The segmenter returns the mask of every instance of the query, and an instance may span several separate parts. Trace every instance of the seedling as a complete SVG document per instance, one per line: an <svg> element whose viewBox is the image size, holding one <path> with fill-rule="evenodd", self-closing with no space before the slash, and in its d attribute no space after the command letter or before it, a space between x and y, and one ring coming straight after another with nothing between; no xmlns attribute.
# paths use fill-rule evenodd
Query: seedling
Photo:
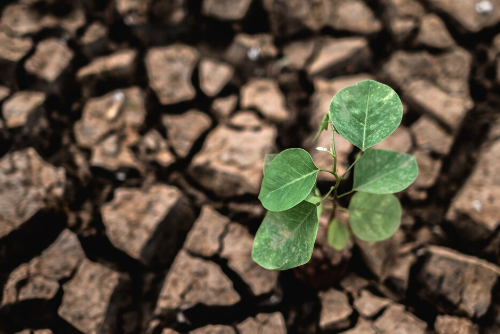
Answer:
<svg viewBox="0 0 500 334"><path fill-rule="evenodd" d="M418 168L414 156L393 151L371 148L392 134L400 124L403 113L402 103L395 91L388 86L372 80L366 80L345 88L338 92L331 101L329 112L324 116L315 139L330 126L332 134L332 143L329 149L317 148L333 158L332 170L324 170L317 167L307 151L297 148L288 149L276 155L266 155L264 166L264 175L259 196L261 202L268 212L256 234L251 257L262 267L272 270L285 270L305 264L311 257L319 225L319 218L325 200L332 201L333 206L328 229L328 242L335 250L342 250L348 243L351 231L359 240L371 242L384 240L392 236L400 226L402 210L399 200L393 193L399 192L411 185L418 175ZM335 148L334 132L335 131L361 150L354 163L340 176L337 169L337 156ZM319 172L331 173L335 178L335 182L326 195L321 195L316 187L316 179ZM353 190L338 195L339 185L353 167L354 169ZM349 212L349 227L341 223L335 216L337 210L344 210ZM339 205L338 200L354 192L348 208L344 208Z"/></svg>

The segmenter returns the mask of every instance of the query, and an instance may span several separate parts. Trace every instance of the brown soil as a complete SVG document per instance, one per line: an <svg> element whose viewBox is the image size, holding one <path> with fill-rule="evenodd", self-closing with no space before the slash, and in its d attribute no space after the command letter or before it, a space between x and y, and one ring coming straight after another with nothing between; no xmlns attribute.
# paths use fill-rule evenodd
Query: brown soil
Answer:
<svg viewBox="0 0 500 334"><path fill-rule="evenodd" d="M500 332L500 176L500 5L500 1L408 0L105 0L12 0L0 2L0 333L164 333L251 333L442 334L491 334ZM301 268L280 273L263 270L250 257L253 237L265 213L257 198L264 155L290 147L306 147L323 168L329 163L310 143L333 95L345 86L370 78L389 84L401 95L405 110L402 126L378 147L416 154L420 171L416 183L399 195L404 207L402 227L392 239L375 244L352 240L345 252L335 252L325 244L324 228L320 230L312 261ZM340 170L345 169L358 153L349 142L337 137ZM331 179L322 175L318 182L322 192L328 190ZM320 136L318 146L328 146L329 133ZM349 190L349 178L341 190Z"/></svg>

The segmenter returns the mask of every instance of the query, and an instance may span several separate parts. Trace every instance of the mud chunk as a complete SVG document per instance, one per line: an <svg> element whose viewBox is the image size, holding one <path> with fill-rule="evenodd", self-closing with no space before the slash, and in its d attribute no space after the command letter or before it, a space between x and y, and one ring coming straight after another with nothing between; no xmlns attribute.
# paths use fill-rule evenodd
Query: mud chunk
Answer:
<svg viewBox="0 0 500 334"><path fill-rule="evenodd" d="M145 62L149 80L150 87L154 90L161 104L166 105L192 100L195 96L196 92L191 82L192 73L199 59L199 54L197 50L189 46L181 44L175 44L167 47L163 47L153 48L148 51L145 57Z"/></svg>
<svg viewBox="0 0 500 334"><path fill-rule="evenodd" d="M486 238L493 234L497 229L500 224L500 219L498 215L498 210L500 198L500 176L496 171L496 162L500 157L500 140L497 139L484 146L480 154L474 170L471 175L466 181L459 193L453 200L451 205L447 213L446 218L454 223L458 229L463 231L469 238L476 239L481 239Z"/></svg>
<svg viewBox="0 0 500 334"><path fill-rule="evenodd" d="M219 98L214 100L211 106L211 109L216 118L222 121L226 120L233 111L234 111L238 101L238 95L228 95L230 96Z"/></svg>
<svg viewBox="0 0 500 334"><path fill-rule="evenodd" d="M339 1L333 2L333 11L332 16L328 24L337 30L347 31L364 34L372 34L381 30L382 26L380 21L376 18L371 10L363 1L357 0L347 0L345 1Z"/></svg>
<svg viewBox="0 0 500 334"><path fill-rule="evenodd" d="M4 86L0 86L0 102L1 102L7 98L10 94L11 93L10 89Z"/></svg>
<svg viewBox="0 0 500 334"><path fill-rule="evenodd" d="M343 334L377 334L374 329L372 324L362 318L359 318L357 323L355 327L353 329L340 333Z"/></svg>
<svg viewBox="0 0 500 334"><path fill-rule="evenodd" d="M468 32L477 33L485 28L493 26L500 22L500 1L496 0L489 1L492 5L491 12L481 12L480 8L478 8L478 1L474 0L466 0L459 3L452 0L429 0L430 5L440 11L443 12L453 19L460 27L465 28Z"/></svg>
<svg viewBox="0 0 500 334"><path fill-rule="evenodd" d="M152 1L150 0L143 1L129 0L116 0L115 4L117 12L123 17L126 24L129 25L135 25L147 23L148 19L148 12L150 5Z"/></svg>
<svg viewBox="0 0 500 334"><path fill-rule="evenodd" d="M404 96L409 103L438 119L453 129L457 129L468 110L472 107L471 101L465 102L463 98L451 96L433 84L427 81L422 80L420 81L416 81L408 86L408 92Z"/></svg>
<svg viewBox="0 0 500 334"><path fill-rule="evenodd" d="M390 300L376 296L372 294L366 290L362 290L360 296L354 300L354 306L359 313L364 317L370 318L375 316L379 312L386 307L391 304Z"/></svg>
<svg viewBox="0 0 500 334"><path fill-rule="evenodd" d="M178 254L166 278L158 300L155 313L160 314L172 312L182 307L188 307L197 303L201 303L210 306L228 306L236 304L241 298L235 291L231 282L217 265L209 261L203 260L189 255L182 249Z"/></svg>
<svg viewBox="0 0 500 334"><path fill-rule="evenodd" d="M115 133L107 137L98 143L93 147L90 162L92 166L103 168L111 171L115 171L122 167L125 168L131 168L139 170L143 167L139 164L139 162L127 144L123 139L123 137Z"/></svg>
<svg viewBox="0 0 500 334"><path fill-rule="evenodd" d="M340 283L341 287L351 295L352 295L352 297L356 298L363 289L369 285L369 281L353 273L349 273Z"/></svg>
<svg viewBox="0 0 500 334"><path fill-rule="evenodd" d="M377 334L411 333L414 334L425 334L426 332L427 324L423 321L405 310L403 305L392 305L375 321L374 326Z"/></svg>
<svg viewBox="0 0 500 334"><path fill-rule="evenodd" d="M90 99L84 107L81 119L76 122L74 129L76 141L81 146L92 150L91 165L97 166L111 170L115 170L120 167L141 168L137 159L131 149L140 139L138 132L139 128L143 125L146 115L143 95L140 89L136 87L132 87L110 93L98 98Z"/></svg>
<svg viewBox="0 0 500 334"><path fill-rule="evenodd" d="M74 55L73 51L68 48L66 44L57 39L48 39L41 42L37 45L34 55L26 61L25 66L26 71L40 79L45 81L51 83L58 79L65 70L68 70L70 63Z"/></svg>
<svg viewBox="0 0 500 334"><path fill-rule="evenodd" d="M434 48L445 49L453 47L455 43L442 20L438 16L434 14L427 14L422 17L419 32L417 37L416 42L422 45Z"/></svg>
<svg viewBox="0 0 500 334"><path fill-rule="evenodd" d="M404 255L397 258L395 264L389 274L387 279L391 284L401 295L405 295L408 288L410 277L410 272L411 268L417 259L415 255L410 253Z"/></svg>
<svg viewBox="0 0 500 334"><path fill-rule="evenodd" d="M39 211L46 208L49 208L55 204L57 200L62 198L64 192L65 176L64 168L57 168L47 163L38 155L34 149L29 148L24 150L11 153L3 157L0 161L0 238L5 236L22 225Z"/></svg>
<svg viewBox="0 0 500 334"><path fill-rule="evenodd" d="M84 107L81 119L75 125L75 136L79 145L87 148L91 148L105 137L109 133L122 131L128 136L137 137L137 131L144 121L146 114L143 95L141 91L138 87L133 87L122 90L118 90L98 98L90 99Z"/></svg>
<svg viewBox="0 0 500 334"><path fill-rule="evenodd" d="M242 334L251 334L255 333L268 334L285 334L287 333L285 321L282 314L278 312L273 313L269 314L260 313L254 318L250 317L245 320L241 323L236 326L239 333Z"/></svg>
<svg viewBox="0 0 500 334"><path fill-rule="evenodd" d="M389 27L389 29L396 42L402 42L411 36L413 32L417 29L420 19L425 13L423 6L418 1L410 0L384 0L383 2L385 6L384 14L383 16Z"/></svg>
<svg viewBox="0 0 500 334"><path fill-rule="evenodd" d="M163 328L162 334L179 334L178 332L171 329L165 328L164 330Z"/></svg>
<svg viewBox="0 0 500 334"><path fill-rule="evenodd" d="M349 327L350 322L349 317L353 311L345 294L335 289L331 289L329 290L320 292L319 295L322 307L319 325L322 331L337 331Z"/></svg>
<svg viewBox="0 0 500 334"><path fill-rule="evenodd" d="M411 136L410 132L407 128L403 126L399 126L390 136L378 144L374 146L374 148L381 149L394 150L403 153L408 153L411 149L413 145Z"/></svg>
<svg viewBox="0 0 500 334"><path fill-rule="evenodd" d="M457 129L466 113L474 106L469 94L468 81L471 65L471 55L461 48L455 48L441 55L432 56L426 52L407 53L403 52L395 52L382 69L388 80L401 88L403 92L403 99L411 106L438 119L453 130Z"/></svg>
<svg viewBox="0 0 500 334"><path fill-rule="evenodd" d="M91 96L97 83L107 80L117 80L129 82L134 78L136 66L137 54L136 50L127 49L118 51L110 55L96 58L89 64L81 68L76 75L77 80L82 83L85 96Z"/></svg>
<svg viewBox="0 0 500 334"><path fill-rule="evenodd" d="M197 110L192 109L181 115L167 115L163 116L162 121L167 130L167 137L171 146L179 157L186 158L190 152L194 144L200 137L204 133L211 127L211 120L209 116Z"/></svg>
<svg viewBox="0 0 500 334"><path fill-rule="evenodd" d="M302 40L294 41L284 46L283 53L286 58L288 67L295 70L302 70L305 66L313 54L315 46L315 41L311 39Z"/></svg>
<svg viewBox="0 0 500 334"><path fill-rule="evenodd" d="M202 6L202 14L208 16L213 17L224 21L239 20L245 17L251 4L252 0L228 0L224 1L212 0L204 0Z"/></svg>
<svg viewBox="0 0 500 334"><path fill-rule="evenodd" d="M28 263L20 266L12 272L4 288L2 306L28 300L40 299L44 299L48 300L53 298L59 289L59 285L58 281L70 278L73 273L85 256L76 235L68 230L64 230L52 245L48 248L39 256L35 258Z"/></svg>
<svg viewBox="0 0 500 334"><path fill-rule="evenodd" d="M209 58L203 58L201 61L199 66L200 86L204 93L208 96L214 96L218 94L231 79L235 70L229 65L225 63L217 61L213 59Z"/></svg>
<svg viewBox="0 0 500 334"><path fill-rule="evenodd" d="M404 234L399 230L389 239L379 242L366 242L356 239L356 243L360 249L362 257L370 271L381 281L384 281L389 274L395 263L396 253L399 246L402 242L404 238Z"/></svg>
<svg viewBox="0 0 500 334"><path fill-rule="evenodd" d="M80 44L82 53L88 58L92 58L103 53L107 50L109 41L108 35L109 33L108 28L100 22L96 21L89 26L84 33L80 40Z"/></svg>
<svg viewBox="0 0 500 334"><path fill-rule="evenodd" d="M64 292L62 302L58 312L59 315L80 331L86 334L95 333L109 334L117 332L116 323L119 311L126 299L120 293L125 285L125 279L118 273L102 265L87 260L83 260L74 277L63 286Z"/></svg>
<svg viewBox="0 0 500 334"><path fill-rule="evenodd" d="M32 91L21 91L16 93L5 102L2 107L2 113L6 123L7 127L12 128L28 125L34 125L33 123L42 116L44 110L43 106L47 97L44 93Z"/></svg>
<svg viewBox="0 0 500 334"><path fill-rule="evenodd" d="M318 31L326 25L331 20L332 2L327 0L264 0L263 5L269 16L270 24L273 35L280 36L290 36L307 30Z"/></svg>
<svg viewBox="0 0 500 334"><path fill-rule="evenodd" d="M0 49L0 69L2 73L0 76L2 82L10 86L14 85L16 76L16 68L21 59L31 50L33 43L30 38L24 38L12 37L0 30L0 45L3 45Z"/></svg>
<svg viewBox="0 0 500 334"><path fill-rule="evenodd" d="M220 214L211 207L207 205L202 207L200 215L188 235L184 244L185 249L194 254L205 257L210 257L216 255L222 247L220 241L225 231L227 226L230 222L228 218Z"/></svg>
<svg viewBox="0 0 500 334"><path fill-rule="evenodd" d="M316 55L309 64L306 69L307 73L311 76L327 76L339 72L344 72L347 66L351 67L352 70L357 69L364 68L370 58L370 52L367 40L361 37L349 37L340 39L332 38L325 38L320 42L319 50Z"/></svg>
<svg viewBox="0 0 500 334"><path fill-rule="evenodd" d="M41 16L33 10L28 5L22 4L13 3L5 7L2 12L2 16L0 20L0 26L10 32L18 36L22 36L34 34L42 29L40 22Z"/></svg>
<svg viewBox="0 0 500 334"><path fill-rule="evenodd" d="M452 250L446 248L434 246L427 247L427 257L420 273L419 278L424 287L420 292L422 297L430 301L439 308L445 309L450 306L455 306L455 311L459 314L463 314L470 318L483 316L488 310L491 300L492 289L496 283L500 272L500 268L483 260L470 256L464 255Z"/></svg>
<svg viewBox="0 0 500 334"><path fill-rule="evenodd" d="M177 26L181 24L185 19L188 13L187 4L187 0L175 0L171 1L161 1L153 2L151 8L150 13L156 18L165 23L169 25Z"/></svg>
<svg viewBox="0 0 500 334"><path fill-rule="evenodd" d="M252 260L251 255L253 244L253 237L244 227L236 223L232 223L228 225L227 233L223 236L221 256L228 260L228 266L234 271L249 285L251 290L254 295L259 295L271 292L277 287L278 271L271 271L263 269Z"/></svg>
<svg viewBox="0 0 500 334"><path fill-rule="evenodd" d="M479 327L471 322L471 321L467 319L443 315L445 316L438 316L434 326L437 334L479 334Z"/></svg>
<svg viewBox="0 0 500 334"><path fill-rule="evenodd" d="M227 124L237 129L251 129L258 130L262 124L260 119L256 113L252 111L239 111L228 120Z"/></svg>
<svg viewBox="0 0 500 334"><path fill-rule="evenodd" d="M223 325L210 325L203 327L189 332L189 334L236 334L235 330L231 327Z"/></svg>
<svg viewBox="0 0 500 334"><path fill-rule="evenodd" d="M192 176L203 186L213 191L219 197L231 197L246 194L258 194L262 177L262 167L265 155L273 152L276 135L276 128L264 125L258 130L247 130L239 131L220 124L208 136L201 151L194 157L189 171Z"/></svg>
<svg viewBox="0 0 500 334"><path fill-rule="evenodd" d="M431 151L443 155L447 155L449 152L453 143L453 138L449 135L431 118L426 116L421 116L418 121L411 126L411 130L414 136L417 145L421 149L425 151Z"/></svg>
<svg viewBox="0 0 500 334"><path fill-rule="evenodd" d="M101 210L104 224L109 238L113 245L122 250L145 265L149 265L154 260L165 262L172 260L177 248L176 244L182 234L189 230L194 220L194 214L187 200L178 188L157 184L146 189L124 188L118 188L115 192L113 201L105 204Z"/></svg>
<svg viewBox="0 0 500 334"><path fill-rule="evenodd" d="M232 43L225 53L225 59L230 63L236 65L241 65L248 61L265 60L277 57L278 51L274 43L273 35L267 34L260 34L250 35L239 33L234 39Z"/></svg>
<svg viewBox="0 0 500 334"><path fill-rule="evenodd" d="M146 161L153 162L157 163L163 167L167 167L174 163L175 159L174 155L170 151L166 141L157 130L151 130L145 134L141 141L139 148L140 152L141 160Z"/></svg>
<svg viewBox="0 0 500 334"><path fill-rule="evenodd" d="M267 119L273 122L281 123L289 119L289 114L285 104L285 98L276 81L271 79L251 79L246 85L242 87L241 94L241 107L246 109L255 108Z"/></svg>
<svg viewBox="0 0 500 334"><path fill-rule="evenodd" d="M419 170L419 174L415 181L412 185L412 187L417 188L429 188L433 186L438 178L440 169L442 164L440 160L433 159L432 157L424 152L418 150L413 153L416 157L417 163Z"/></svg>

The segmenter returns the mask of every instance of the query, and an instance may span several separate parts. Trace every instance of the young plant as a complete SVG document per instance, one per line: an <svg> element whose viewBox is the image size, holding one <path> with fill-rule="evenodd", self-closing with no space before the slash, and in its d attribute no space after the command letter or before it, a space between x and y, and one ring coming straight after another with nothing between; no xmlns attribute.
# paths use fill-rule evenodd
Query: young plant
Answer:
<svg viewBox="0 0 500 334"><path fill-rule="evenodd" d="M338 92L332 99L329 110L322 120L316 138L330 126L332 133L332 143L329 149L317 148L333 156L332 170L324 170L317 167L307 151L297 148L288 149L276 155L266 155L264 166L264 175L259 196L261 202L268 212L256 234L252 252L252 259L266 269L277 270L285 270L305 264L311 257L319 225L319 218L324 201L329 199L333 205L328 230L328 243L335 249L340 250L346 247L350 237L350 231L361 240L371 242L384 240L392 236L400 226L402 210L398 198L392 194L407 188L417 178L418 168L414 156L394 151L370 148L391 135L400 124L403 113L402 104L396 92L388 86L372 80L366 80L345 88ZM338 172L334 136L335 131L361 150L354 162L341 176ZM331 173L335 178L335 182L326 195L322 196L316 188L316 179L319 172ZM354 166L353 189L343 194L337 194L340 183ZM336 210L348 210L350 229L335 218ZM348 208L339 206L338 199L354 192Z"/></svg>

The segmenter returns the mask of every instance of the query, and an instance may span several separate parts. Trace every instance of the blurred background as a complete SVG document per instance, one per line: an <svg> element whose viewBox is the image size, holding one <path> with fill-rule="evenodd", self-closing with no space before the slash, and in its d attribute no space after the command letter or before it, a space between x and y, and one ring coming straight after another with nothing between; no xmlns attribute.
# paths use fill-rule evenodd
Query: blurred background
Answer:
<svg viewBox="0 0 500 334"><path fill-rule="evenodd" d="M500 112L500 0L2 0L0 10L0 333L246 334L323 333L368 334L500 334L500 173ZM333 163L316 146L330 147L330 133L324 132L315 145L311 141L334 93L365 78L377 80L395 88L405 105L401 128L377 147L415 154L421 171L416 182L399 196L403 204L402 228L393 238L377 244L352 240L344 251L336 252L326 244L324 216L310 264L280 273L262 269L250 259L253 238L265 213L258 200L264 155L295 146L307 149L322 169ZM337 146L341 171L351 164L358 151L339 136ZM321 175L318 186L325 194L332 179ZM347 179L342 191L350 189L352 178Z"/></svg>

